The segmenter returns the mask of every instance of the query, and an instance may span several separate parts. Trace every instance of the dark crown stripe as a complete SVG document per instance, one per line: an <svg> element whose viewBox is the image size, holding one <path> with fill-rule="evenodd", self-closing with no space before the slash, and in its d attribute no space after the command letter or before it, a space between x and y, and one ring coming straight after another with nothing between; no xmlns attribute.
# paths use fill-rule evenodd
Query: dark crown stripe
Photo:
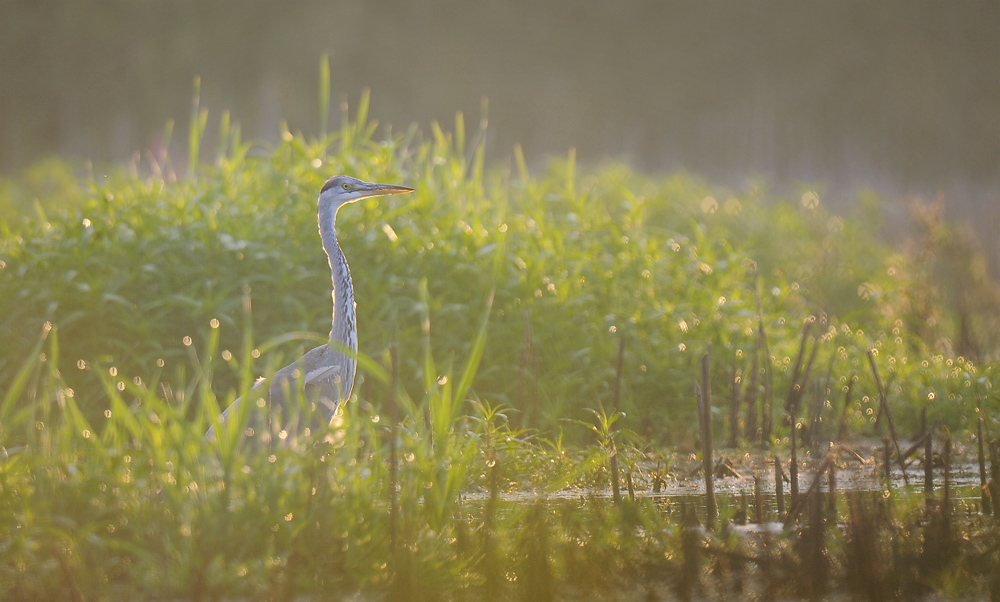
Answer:
<svg viewBox="0 0 1000 602"><path fill-rule="evenodd" d="M331 177L326 181L321 190L321 193L324 192L333 186L335 178L336 177Z"/></svg>

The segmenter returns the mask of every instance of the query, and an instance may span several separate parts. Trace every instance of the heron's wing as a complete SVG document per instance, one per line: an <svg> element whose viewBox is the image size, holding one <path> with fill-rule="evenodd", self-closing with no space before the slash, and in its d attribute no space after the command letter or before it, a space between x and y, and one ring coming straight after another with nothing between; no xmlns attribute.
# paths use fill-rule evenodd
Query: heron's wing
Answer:
<svg viewBox="0 0 1000 602"><path fill-rule="evenodd" d="M220 424L225 424L228 420L235 420L248 398L253 407L264 407L270 403L269 415L275 411L282 415L291 401L297 399L297 393L302 390L303 374L306 364L316 356L318 351L326 345L312 349L301 358L275 372L270 379L260 378L246 395L238 398L224 410L220 416ZM250 426L256 429L262 425L259 417L251 417ZM214 437L214 426L210 426L205 436L210 440ZM270 417L267 417L266 424L271 424ZM283 423L284 419L278 422Z"/></svg>
<svg viewBox="0 0 1000 602"><path fill-rule="evenodd" d="M332 419L339 405L350 393L351 383L348 383L348 363L344 355L328 345L323 345L313 350L315 354L307 365L304 383L307 398L317 404L317 409L323 413L326 424Z"/></svg>
<svg viewBox="0 0 1000 602"><path fill-rule="evenodd" d="M316 422L329 423L342 399L348 395L350 385L347 385L347 363L343 354L325 344L316 347L305 354L301 359L276 373L270 387L270 400L273 411L285 412L293 405L304 401L306 411L316 412L323 418ZM295 396L304 393L303 397Z"/></svg>
<svg viewBox="0 0 1000 602"><path fill-rule="evenodd" d="M220 415L219 420L219 424L225 424L228 420L235 419L246 398L256 400L262 397L266 397L269 384L267 380L263 378L259 378L246 396L242 396L238 398L227 407ZM208 440L214 439L214 426L210 426L205 436Z"/></svg>
<svg viewBox="0 0 1000 602"><path fill-rule="evenodd" d="M349 395L352 383L348 377L348 363L344 355L326 344L311 349L301 358L274 373L271 379L258 381L248 394L235 400L220 416L220 424L236 416L247 398L256 406L270 405L265 425L282 427L291 421L297 410L318 414L311 420L307 418L305 422L321 422L327 425L333 417L341 401ZM250 425L257 429L264 426L252 418ZM214 433L211 427L205 435L212 439ZM261 404L261 398L267 403Z"/></svg>

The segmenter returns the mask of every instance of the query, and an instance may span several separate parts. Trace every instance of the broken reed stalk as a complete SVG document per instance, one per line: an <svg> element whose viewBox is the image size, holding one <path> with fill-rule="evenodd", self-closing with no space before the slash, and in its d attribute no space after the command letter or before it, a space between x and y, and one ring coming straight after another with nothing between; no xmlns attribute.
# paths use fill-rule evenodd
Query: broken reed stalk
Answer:
<svg viewBox="0 0 1000 602"><path fill-rule="evenodd" d="M800 402L819 346L818 341L814 344L804 370L802 370L802 362L807 345L810 331L814 320L810 317L803 326L802 339L793 371L792 382L786 399L785 408L786 414L790 422L790 466L789 470L791 503L794 507L798 501L799 490L798 483L798 465L797 458L798 436L798 425L797 418Z"/></svg>
<svg viewBox="0 0 1000 602"><path fill-rule="evenodd" d="M857 379L857 375L853 373L850 379L849 379L845 395L844 405L843 405L839 422L837 436L837 440L840 441L845 437L847 429L847 413L850 406L853 386Z"/></svg>
<svg viewBox="0 0 1000 602"><path fill-rule="evenodd" d="M806 524L801 536L799 552L801 556L799 582L807 598L811 600L820 600L828 588L829 559L826 550L826 525L823 498L818 492L814 492L811 487L808 493L803 496L804 506L808 506L809 510L806 520ZM822 472L817 475L817 481Z"/></svg>
<svg viewBox="0 0 1000 602"><path fill-rule="evenodd" d="M992 439L989 444L991 462L990 473L990 479L988 485L993 508L994 517L1000 517L1000 456L998 458L997 441Z"/></svg>
<svg viewBox="0 0 1000 602"><path fill-rule="evenodd" d="M794 422L805 391L806 384L809 380L819 346L819 340L815 341L805 368L798 383L797 390L794 386L795 391L794 408L795 412L792 417Z"/></svg>
<svg viewBox="0 0 1000 602"><path fill-rule="evenodd" d="M951 433L946 431L943 446L943 461L944 483L942 499L940 507L940 539L937 543L941 559L948 563L952 560L953 546L954 540L952 531L951 498Z"/></svg>
<svg viewBox="0 0 1000 602"><path fill-rule="evenodd" d="M794 508L798 501L799 492L798 489L798 473L797 450L797 431L795 421L793 415L790 433L790 465L789 469L790 485L790 503Z"/></svg>
<svg viewBox="0 0 1000 602"><path fill-rule="evenodd" d="M889 425L890 433L896 450L898 463L903 475L905 484L908 484L908 477L900 447L897 433L887 399L887 395L878 372L878 371L871 348L867 352L869 362L879 394L880 406L882 412L885 416Z"/></svg>
<svg viewBox="0 0 1000 602"><path fill-rule="evenodd" d="M992 506L987 485L984 442L983 435L983 424L984 420L981 396L977 392L977 431L978 459L980 479L981 501L984 513L990 514L992 510Z"/></svg>
<svg viewBox="0 0 1000 602"><path fill-rule="evenodd" d="M745 397L746 401L747 413L745 435L748 442L752 443L756 443L760 441L760 432L758 426L757 398L758 358L758 354L755 347L752 359L750 374Z"/></svg>
<svg viewBox="0 0 1000 602"><path fill-rule="evenodd" d="M772 425L772 410L771 406L772 384L773 384L770 366L770 357L766 334L764 327L761 298L759 288L759 274L755 264L754 269L754 289L758 320L757 353L763 353L764 362L763 367L763 376L764 396L761 402L761 441L766 442L770 440Z"/></svg>
<svg viewBox="0 0 1000 602"><path fill-rule="evenodd" d="M827 473L828 469L835 463L835 453L831 450L826 456L816 473L811 484L804 494L799 495L797 499L791 502L791 506L784 520L786 526L790 525L801 511L804 506L811 500L817 491L822 479Z"/></svg>
<svg viewBox="0 0 1000 602"><path fill-rule="evenodd" d="M791 379L791 385L787 394L784 408L786 413L791 414L794 405L796 405L802 394L802 388L800 384L800 373L802 369L802 362L804 357L813 320L807 319L804 323L802 331L800 346L795 362ZM791 416L794 423L794 415Z"/></svg>
<svg viewBox="0 0 1000 602"><path fill-rule="evenodd" d="M735 361L734 362L730 382L731 403L730 410L730 421L729 438L727 443L727 447L734 448L738 446L739 440L740 395L741 373Z"/></svg>
<svg viewBox="0 0 1000 602"><path fill-rule="evenodd" d="M713 480L714 460L713 432L711 414L710 359L710 348L701 358L701 386L696 385L696 397L697 397L703 447L703 466L706 489L706 528L713 531L718 512L714 495L714 484Z"/></svg>
<svg viewBox="0 0 1000 602"><path fill-rule="evenodd" d="M837 516L837 480L836 476L837 462L835 460L830 463L828 470L828 507L831 518L836 522Z"/></svg>
<svg viewBox="0 0 1000 602"><path fill-rule="evenodd" d="M682 558L681 567L675 583L675 591L679 599L683 601L693 600L695 592L701 594L702 584L701 578L702 570L702 537L697 527L696 511L682 500L681 507L681 520L683 526L681 530L681 552Z"/></svg>
<svg viewBox="0 0 1000 602"><path fill-rule="evenodd" d="M950 533L950 510L951 460L951 435L949 432L945 437L943 454L944 472L944 487L942 505L942 509L946 533Z"/></svg>
<svg viewBox="0 0 1000 602"><path fill-rule="evenodd" d="M779 517L783 516L785 511L785 507L783 487L783 473L780 461L776 456L773 461L774 463L775 489L777 512Z"/></svg>
<svg viewBox="0 0 1000 602"><path fill-rule="evenodd" d="M915 439L908 448L903 450L903 457L908 467L911 463L908 459L925 445L925 439L931 434L926 432L922 429L920 434Z"/></svg>
<svg viewBox="0 0 1000 602"><path fill-rule="evenodd" d="M846 497L848 511L846 523L845 570L845 581L851 594L857 598L873 601L892 600L895 596L890 595L892 589L886 577L887 567L890 561L881 552L878 539L882 534L876 518L879 514L878 501L865 493L858 491L848 492Z"/></svg>
<svg viewBox="0 0 1000 602"><path fill-rule="evenodd" d="M626 339L624 330L622 330L620 340L617 363L615 382L613 393L613 407L615 412L619 412L620 402L620 395L623 378L625 341ZM611 441L612 447L612 453L610 461L613 498L615 504L619 505L621 500L620 489L619 474L618 453L615 440L612 435Z"/></svg>
<svg viewBox="0 0 1000 602"><path fill-rule="evenodd" d="M883 436L883 474L887 490L891 488L891 455L890 441L888 436Z"/></svg>
<svg viewBox="0 0 1000 602"><path fill-rule="evenodd" d="M809 442L814 445L819 442L822 432L822 413L827 401L832 393L831 381L835 355L831 354L827 372L823 384L821 394L817 396L814 405L810 425L808 431L807 430Z"/></svg>
<svg viewBox="0 0 1000 602"><path fill-rule="evenodd" d="M925 406L921 413L921 427L925 435L923 464L924 472L924 493L927 507L930 507L933 495L933 460L932 456L933 442L933 437L927 426L927 410Z"/></svg>
<svg viewBox="0 0 1000 602"><path fill-rule="evenodd" d="M761 480L757 475L753 475L754 487L754 523L761 524L764 522L764 509L763 494Z"/></svg>

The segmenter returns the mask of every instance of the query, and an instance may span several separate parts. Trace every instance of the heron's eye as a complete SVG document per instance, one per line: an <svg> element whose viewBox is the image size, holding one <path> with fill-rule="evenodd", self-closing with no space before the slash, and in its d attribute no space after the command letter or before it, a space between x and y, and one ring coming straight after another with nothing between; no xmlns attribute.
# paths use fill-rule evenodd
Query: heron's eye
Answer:
<svg viewBox="0 0 1000 602"><path fill-rule="evenodd" d="M343 187L345 190L349 190L350 188L350 184L345 182L343 185Z"/></svg>

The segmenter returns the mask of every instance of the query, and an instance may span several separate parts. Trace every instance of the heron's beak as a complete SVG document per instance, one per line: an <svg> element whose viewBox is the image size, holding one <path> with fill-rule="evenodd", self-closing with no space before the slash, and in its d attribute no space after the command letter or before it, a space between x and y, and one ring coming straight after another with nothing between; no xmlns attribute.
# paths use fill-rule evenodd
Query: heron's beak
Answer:
<svg viewBox="0 0 1000 602"><path fill-rule="evenodd" d="M413 188L387 184L371 183L366 183L356 189L356 190L364 195L362 198L366 198L407 193L415 191Z"/></svg>

